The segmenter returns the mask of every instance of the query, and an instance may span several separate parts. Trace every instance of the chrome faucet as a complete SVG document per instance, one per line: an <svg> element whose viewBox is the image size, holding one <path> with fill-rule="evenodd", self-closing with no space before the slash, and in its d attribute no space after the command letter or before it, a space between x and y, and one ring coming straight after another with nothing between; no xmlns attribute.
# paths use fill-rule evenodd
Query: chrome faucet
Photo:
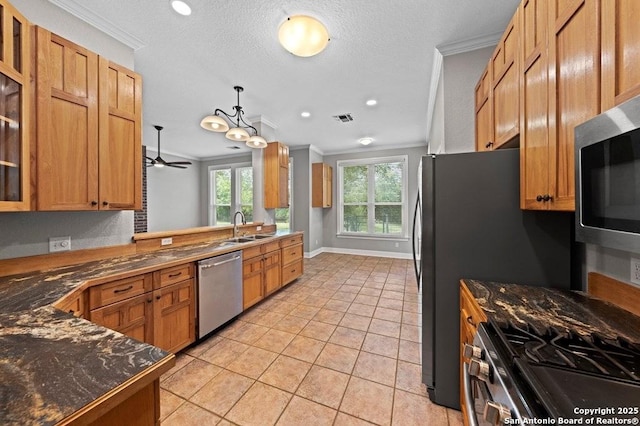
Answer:
<svg viewBox="0 0 640 426"><path fill-rule="evenodd" d="M238 226L236 221L237 219L237 215L240 214L241 218L242 225L246 225L246 220L244 215L242 211L236 211L233 218L233 226L234 224L233 231L233 238L237 237L238 230Z"/></svg>

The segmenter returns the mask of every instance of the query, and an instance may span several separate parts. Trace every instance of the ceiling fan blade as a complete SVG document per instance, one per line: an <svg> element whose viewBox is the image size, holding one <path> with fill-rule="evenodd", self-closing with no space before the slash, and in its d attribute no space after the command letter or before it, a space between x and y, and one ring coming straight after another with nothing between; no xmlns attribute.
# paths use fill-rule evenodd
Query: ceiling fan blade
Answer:
<svg viewBox="0 0 640 426"><path fill-rule="evenodd" d="M174 163L166 163L165 165L169 167L179 168L181 169L185 169L188 167L177 165Z"/></svg>
<svg viewBox="0 0 640 426"><path fill-rule="evenodd" d="M166 164L170 164L185 165L191 165L192 163L188 161L177 161L173 162L169 162Z"/></svg>

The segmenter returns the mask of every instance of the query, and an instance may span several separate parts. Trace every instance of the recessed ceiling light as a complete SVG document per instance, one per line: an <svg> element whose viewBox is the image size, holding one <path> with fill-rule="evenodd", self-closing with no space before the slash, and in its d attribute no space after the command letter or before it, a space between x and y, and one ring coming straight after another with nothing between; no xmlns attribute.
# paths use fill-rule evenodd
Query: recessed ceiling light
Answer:
<svg viewBox="0 0 640 426"><path fill-rule="evenodd" d="M365 137L358 140L359 143L366 146L367 145L371 144L373 141L373 139L369 137Z"/></svg>
<svg viewBox="0 0 640 426"><path fill-rule="evenodd" d="M171 5L174 10L181 15L186 16L190 15L191 13L191 8L186 2L179 0L171 0Z"/></svg>
<svg viewBox="0 0 640 426"><path fill-rule="evenodd" d="M303 111L301 114L302 117L307 118L311 116L311 113L307 111Z"/></svg>
<svg viewBox="0 0 640 426"><path fill-rule="evenodd" d="M373 106L377 104L377 100L373 99L370 99L366 101L366 105L369 106Z"/></svg>

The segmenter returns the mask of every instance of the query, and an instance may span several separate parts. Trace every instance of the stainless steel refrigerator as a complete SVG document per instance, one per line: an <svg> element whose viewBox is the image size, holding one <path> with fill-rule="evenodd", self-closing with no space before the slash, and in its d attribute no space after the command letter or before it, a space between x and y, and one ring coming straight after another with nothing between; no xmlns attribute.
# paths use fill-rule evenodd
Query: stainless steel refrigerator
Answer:
<svg viewBox="0 0 640 426"><path fill-rule="evenodd" d="M519 209L519 149L509 149L501 151L435 155L423 156L422 163L421 203L416 203L416 208L421 210L421 231L413 240L419 240L421 235L420 263L422 292L422 380L426 385L431 400L437 404L459 409L459 279L467 278L560 288L571 288L573 214L564 212L545 212L523 211Z"/></svg>

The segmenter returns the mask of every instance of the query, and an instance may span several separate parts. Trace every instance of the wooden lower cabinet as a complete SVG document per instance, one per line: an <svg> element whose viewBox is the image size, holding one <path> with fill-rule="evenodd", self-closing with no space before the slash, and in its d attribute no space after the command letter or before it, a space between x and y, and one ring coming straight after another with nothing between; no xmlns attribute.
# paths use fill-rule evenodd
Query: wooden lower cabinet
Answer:
<svg viewBox="0 0 640 426"><path fill-rule="evenodd" d="M153 300L151 292L96 309L90 311L90 320L95 323L119 332L142 342L153 344L154 340L153 329Z"/></svg>
<svg viewBox="0 0 640 426"><path fill-rule="evenodd" d="M464 388L463 377L464 359L463 351L466 343L471 345L479 323L488 321L486 315L477 303L465 284L461 281L460 286L460 375L460 401L462 416L466 424L467 415L466 410Z"/></svg>
<svg viewBox="0 0 640 426"><path fill-rule="evenodd" d="M247 259L243 259L243 308L246 309L262 300L265 297L279 289L281 286L281 271L280 250L275 250Z"/></svg>
<svg viewBox="0 0 640 426"><path fill-rule="evenodd" d="M282 266L282 284L283 286L290 283L303 274L303 235L296 235L285 239L281 240Z"/></svg>
<svg viewBox="0 0 640 426"><path fill-rule="evenodd" d="M184 348L195 341L195 280L192 278L154 291L154 339L153 344L167 351L175 353Z"/></svg>
<svg viewBox="0 0 640 426"><path fill-rule="evenodd" d="M182 265L163 269L153 272L102 284L89 288L90 321L122 333L137 340L157 346L169 352L177 352L195 341L196 295L193 262Z"/></svg>

